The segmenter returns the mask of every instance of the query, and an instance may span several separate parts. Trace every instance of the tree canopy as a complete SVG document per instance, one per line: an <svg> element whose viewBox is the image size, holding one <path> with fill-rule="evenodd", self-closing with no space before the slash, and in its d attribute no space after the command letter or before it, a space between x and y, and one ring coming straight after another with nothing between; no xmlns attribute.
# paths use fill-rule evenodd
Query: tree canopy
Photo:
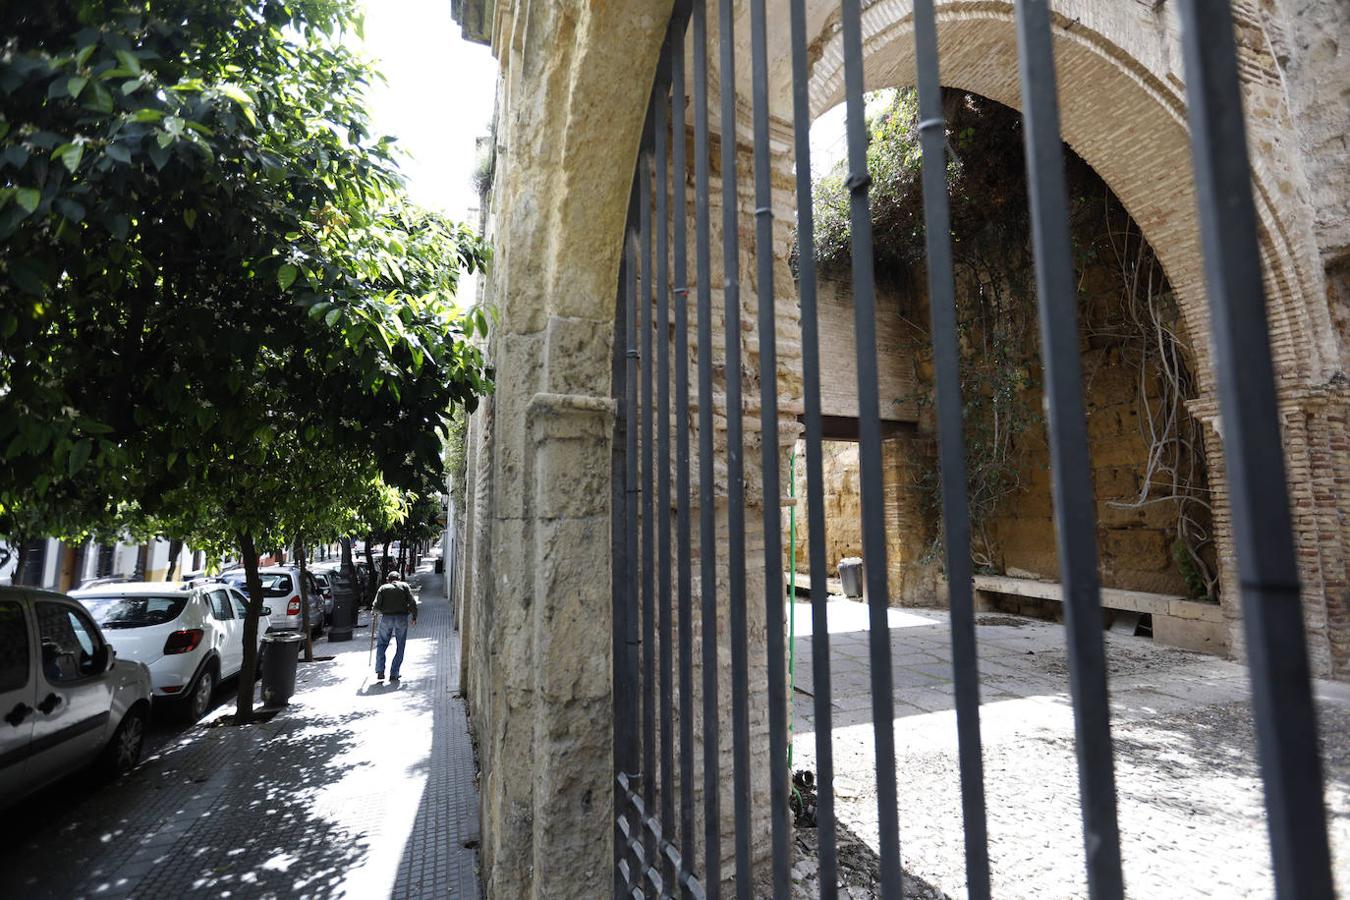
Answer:
<svg viewBox="0 0 1350 900"><path fill-rule="evenodd" d="M12 543L39 534L79 540L93 532L163 533L218 552L238 546L252 595L245 630L245 671L251 671L262 598L256 551L394 520L443 477L442 445L453 408L473 409L492 377L470 335L487 329L482 310L463 310L454 302L460 276L485 267L489 250L469 229L409 203L391 140L370 134L364 89L376 75L341 40L360 25L354 0L56 0L0 8L0 424L0 536ZM252 682L241 678L238 709L248 719Z"/></svg>
<svg viewBox="0 0 1350 900"><path fill-rule="evenodd" d="M471 231L408 204L390 140L370 134L363 91L375 74L340 42L341 33L360 24L349 0L153 0L138 3L60 0L47 4L7 5L0 15L5 42L0 67L0 449L0 536L74 535L164 513L164 500L213 483L252 478L301 449L327 453L361 471L367 460L389 484L416 483L441 460L437 433L454 403L472 408L491 376L468 336L476 323L452 302L460 274L481 269L489 253Z"/></svg>

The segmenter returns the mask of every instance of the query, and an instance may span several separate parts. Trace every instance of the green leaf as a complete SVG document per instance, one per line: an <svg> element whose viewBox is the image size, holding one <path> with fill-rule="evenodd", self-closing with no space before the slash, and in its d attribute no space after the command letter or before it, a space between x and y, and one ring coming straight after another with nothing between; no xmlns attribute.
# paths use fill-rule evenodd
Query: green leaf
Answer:
<svg viewBox="0 0 1350 900"><path fill-rule="evenodd" d="M325 317L325 323L331 328L341 316L342 312L342 308L336 306L329 311Z"/></svg>
<svg viewBox="0 0 1350 900"><path fill-rule="evenodd" d="M221 94L232 100L242 107L248 107L253 104L253 100L246 92L236 85L229 83L223 83L217 88Z"/></svg>
<svg viewBox="0 0 1350 900"><path fill-rule="evenodd" d="M131 120L135 122L157 122L161 120L165 117L165 112L151 108L141 108L131 115Z"/></svg>
<svg viewBox="0 0 1350 900"><path fill-rule="evenodd" d="M90 43L80 48L77 52L74 59L77 67L84 67L96 48L96 44Z"/></svg>
<svg viewBox="0 0 1350 900"><path fill-rule="evenodd" d="M152 162L158 170L162 170L169 160L170 154L169 150L161 144L154 144L148 149L148 154Z"/></svg>
<svg viewBox="0 0 1350 900"><path fill-rule="evenodd" d="M105 154L110 158L120 163L127 164L131 164L131 153L129 149L126 145L113 143L108 145L105 149Z"/></svg>
<svg viewBox="0 0 1350 900"><path fill-rule="evenodd" d="M296 279L298 274L297 268L293 265L285 264L278 269L277 278L278 284L283 291L289 289Z"/></svg>
<svg viewBox="0 0 1350 900"><path fill-rule="evenodd" d="M126 50L118 50L114 52L121 65L135 74L139 75L142 70L139 58L131 52Z"/></svg>
<svg viewBox="0 0 1350 900"><path fill-rule="evenodd" d="M72 142L57 147L52 154L53 159L60 159L68 170L73 174L78 169L84 153L84 144L80 142Z"/></svg>
<svg viewBox="0 0 1350 900"><path fill-rule="evenodd" d="M20 188L16 190L15 199L18 205L25 210L28 214L32 214L37 208L41 199L41 191L31 188Z"/></svg>
<svg viewBox="0 0 1350 900"><path fill-rule="evenodd" d="M85 101L83 105L87 108L106 114L111 113L114 107L112 96L102 84L95 82L92 86L92 94Z"/></svg>
<svg viewBox="0 0 1350 900"><path fill-rule="evenodd" d="M84 88L88 83L88 78L83 76L72 76L67 83L67 90L70 96L77 99Z"/></svg>
<svg viewBox="0 0 1350 900"><path fill-rule="evenodd" d="M185 223L189 229L192 229L195 225L198 215L195 209L186 209L183 213L183 218Z"/></svg>
<svg viewBox="0 0 1350 900"><path fill-rule="evenodd" d="M72 476L86 465L90 457L93 447L92 440L82 439L73 445L68 462L68 473Z"/></svg>

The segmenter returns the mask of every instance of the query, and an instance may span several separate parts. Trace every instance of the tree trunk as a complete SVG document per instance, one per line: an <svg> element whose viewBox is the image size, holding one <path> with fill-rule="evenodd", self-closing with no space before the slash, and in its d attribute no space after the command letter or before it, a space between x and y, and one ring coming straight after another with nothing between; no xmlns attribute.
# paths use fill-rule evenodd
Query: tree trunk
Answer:
<svg viewBox="0 0 1350 900"><path fill-rule="evenodd" d="M236 710L236 722L242 725L252 719L255 676L258 666L258 651L257 638L260 618L264 604L263 590L258 571L258 556L254 540L251 534L241 532L237 537L246 579L246 585L249 598L244 628L243 662L238 679Z"/></svg>
<svg viewBox="0 0 1350 900"><path fill-rule="evenodd" d="M28 554L27 551L27 541L20 540L18 544L16 565L11 576L11 585L22 585L25 572L25 566Z"/></svg>
<svg viewBox="0 0 1350 900"><path fill-rule="evenodd" d="M367 566L369 573L368 580L365 586L365 604L370 605L373 601L374 594L376 589L377 571L374 564L372 548L373 542L373 535L368 535L364 543L366 555Z"/></svg>
<svg viewBox="0 0 1350 900"><path fill-rule="evenodd" d="M386 539L382 548L382 556L379 577L376 583L376 589L386 581L390 568L389 549L391 541Z"/></svg>
<svg viewBox="0 0 1350 900"><path fill-rule="evenodd" d="M310 619L310 604L308 588L308 577L306 552L301 538L297 538L295 546L295 557L300 570L300 580L299 591L302 603L302 627L305 639L305 662L313 662L312 627Z"/></svg>
<svg viewBox="0 0 1350 900"><path fill-rule="evenodd" d="M174 539L170 541L168 567L165 579L167 581L173 581L178 567L178 562L182 552L183 544L181 540Z"/></svg>
<svg viewBox="0 0 1350 900"><path fill-rule="evenodd" d="M86 553L90 542L86 541L73 550L72 573L70 590L77 590L82 584L86 558Z"/></svg>

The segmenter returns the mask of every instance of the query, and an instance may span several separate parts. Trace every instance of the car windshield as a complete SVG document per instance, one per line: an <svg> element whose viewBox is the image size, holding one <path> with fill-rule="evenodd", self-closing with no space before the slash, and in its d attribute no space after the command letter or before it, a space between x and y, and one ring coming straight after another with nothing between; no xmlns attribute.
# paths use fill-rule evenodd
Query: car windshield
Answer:
<svg viewBox="0 0 1350 900"><path fill-rule="evenodd" d="M148 627L172 621L182 613L188 601L188 594L160 596L105 596L79 598L102 628L110 629Z"/></svg>
<svg viewBox="0 0 1350 900"><path fill-rule="evenodd" d="M265 597L285 597L290 595L293 591L292 581L289 575L282 573L260 573L259 576ZM224 579L246 594L248 589L244 572L227 574Z"/></svg>

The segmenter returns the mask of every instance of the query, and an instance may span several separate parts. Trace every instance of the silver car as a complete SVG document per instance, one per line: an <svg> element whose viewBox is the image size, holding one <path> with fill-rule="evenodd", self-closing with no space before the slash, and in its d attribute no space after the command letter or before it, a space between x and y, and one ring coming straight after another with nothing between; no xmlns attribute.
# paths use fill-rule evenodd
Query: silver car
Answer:
<svg viewBox="0 0 1350 900"><path fill-rule="evenodd" d="M83 606L63 594L29 588L0 587L0 721L0 806L8 804L92 762L112 777L133 768L139 761L150 708L150 676L144 664L119 659Z"/></svg>
<svg viewBox="0 0 1350 900"><path fill-rule="evenodd" d="M276 631L298 631L303 629L303 615L301 603L301 574L299 566L260 566L258 573L267 607L271 610L268 620L269 629ZM312 576L308 576L305 593L309 601L309 616L310 630L317 637L324 625L324 598ZM220 579L235 587L247 598L249 594L244 569L233 568L221 574Z"/></svg>

